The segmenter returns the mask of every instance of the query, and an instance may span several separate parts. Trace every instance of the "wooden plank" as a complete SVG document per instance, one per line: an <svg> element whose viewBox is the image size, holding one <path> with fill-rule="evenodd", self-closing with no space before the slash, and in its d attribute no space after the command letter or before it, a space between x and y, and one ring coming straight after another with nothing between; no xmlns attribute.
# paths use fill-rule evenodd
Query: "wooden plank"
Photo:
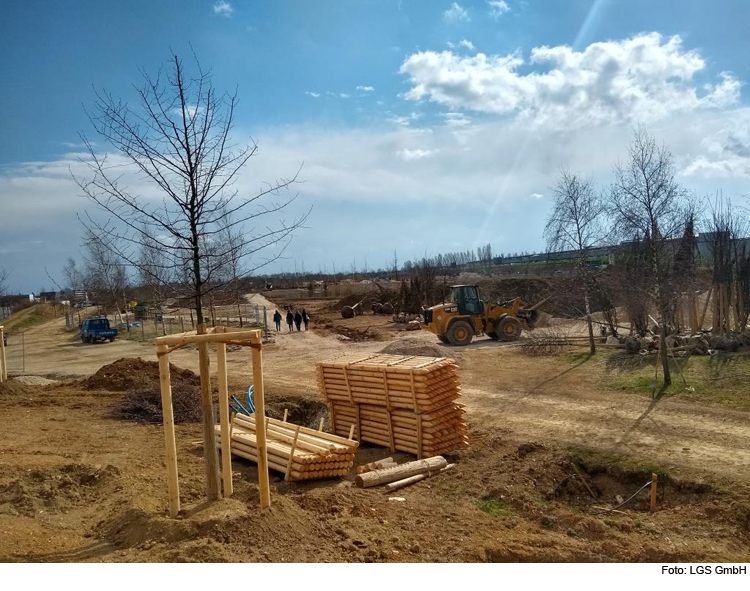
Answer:
<svg viewBox="0 0 750 591"><path fill-rule="evenodd" d="M166 346L157 347L163 420L164 427L167 475L169 512L171 517L176 517L180 510L180 503L175 432L169 364L169 358Z"/></svg>

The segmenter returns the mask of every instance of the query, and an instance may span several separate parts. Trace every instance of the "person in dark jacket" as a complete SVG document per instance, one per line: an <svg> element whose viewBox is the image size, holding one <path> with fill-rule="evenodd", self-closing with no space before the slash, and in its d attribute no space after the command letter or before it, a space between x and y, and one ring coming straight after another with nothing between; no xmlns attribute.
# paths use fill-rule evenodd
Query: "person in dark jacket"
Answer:
<svg viewBox="0 0 750 591"><path fill-rule="evenodd" d="M294 316L291 311L290 309L287 313L286 318L286 323L287 321L289 331L292 332L293 330Z"/></svg>
<svg viewBox="0 0 750 591"><path fill-rule="evenodd" d="M302 319L304 323L305 329L307 332L309 323L310 317L308 313L307 313L305 309L303 309L302 312Z"/></svg>
<svg viewBox="0 0 750 591"><path fill-rule="evenodd" d="M297 331L301 330L302 319L303 319L301 314L298 310L294 316L294 321L296 325Z"/></svg>
<svg viewBox="0 0 750 591"><path fill-rule="evenodd" d="M281 325L282 317L279 311L277 309L273 317L275 324L277 333L281 330Z"/></svg>

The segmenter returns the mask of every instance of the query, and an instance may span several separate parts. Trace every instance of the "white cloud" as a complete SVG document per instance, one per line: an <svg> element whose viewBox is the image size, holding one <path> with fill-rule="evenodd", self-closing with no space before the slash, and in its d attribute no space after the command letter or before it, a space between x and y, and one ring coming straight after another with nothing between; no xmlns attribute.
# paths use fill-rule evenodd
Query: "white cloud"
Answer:
<svg viewBox="0 0 750 591"><path fill-rule="evenodd" d="M373 86L358 85L356 88L357 91L366 92L372 92L375 90Z"/></svg>
<svg viewBox="0 0 750 591"><path fill-rule="evenodd" d="M474 51L475 47L471 41L464 39L456 44L451 42L447 42L448 47L452 49L463 47L470 51Z"/></svg>
<svg viewBox="0 0 750 591"><path fill-rule="evenodd" d="M349 99L351 95L344 93L339 93L340 98Z"/></svg>
<svg viewBox="0 0 750 591"><path fill-rule="evenodd" d="M462 6L455 2L453 2L450 8L449 8L444 12L443 17L444 21L449 23L466 22L470 22L470 17L468 13Z"/></svg>
<svg viewBox="0 0 750 591"><path fill-rule="evenodd" d="M407 127L412 123L422 118L424 114L414 111L405 116L399 115L390 112L386 113L388 114L387 121L403 127Z"/></svg>
<svg viewBox="0 0 750 591"><path fill-rule="evenodd" d="M731 121L725 126L712 133L707 133L700 143L701 153L689 159L682 172L687 177L705 178L726 177L750 177L750 109L741 109L735 111Z"/></svg>
<svg viewBox="0 0 750 591"><path fill-rule="evenodd" d="M460 56L448 51L424 51L409 56L399 70L409 76L412 87L404 96L415 101L427 99L451 108L514 116L529 122L567 127L574 127L622 121L653 121L675 112L690 112L699 109L724 108L738 103L740 82L729 73L723 73L718 83L698 91L693 77L707 66L698 51L684 50L680 36L664 39L656 33L638 35L624 40L595 43L579 52L565 46L532 48L529 63L537 69L524 75L517 70L526 63L520 53L501 56L488 56L482 53L472 56Z"/></svg>
<svg viewBox="0 0 750 591"><path fill-rule="evenodd" d="M321 95L322 94L310 91L305 91L304 95L305 94L313 98L319 98Z"/></svg>
<svg viewBox="0 0 750 591"><path fill-rule="evenodd" d="M462 113L458 112L447 112L440 115L444 120L446 125L452 127L465 127L471 124L471 120Z"/></svg>
<svg viewBox="0 0 750 591"><path fill-rule="evenodd" d="M427 150L418 148L414 149L403 148L397 152L403 159L408 162L416 160L420 160L431 157L437 153L437 150Z"/></svg>
<svg viewBox="0 0 750 591"><path fill-rule="evenodd" d="M538 200L543 198L544 196L543 194L537 193L532 193L528 196L532 199Z"/></svg>
<svg viewBox="0 0 750 591"><path fill-rule="evenodd" d="M220 0L213 5L213 9L214 13L225 17L229 18L233 15L234 9L230 3L224 0Z"/></svg>
<svg viewBox="0 0 750 591"><path fill-rule="evenodd" d="M489 9L488 13L492 18L496 20L501 17L504 13L510 12L511 8L504 0L488 0L487 3Z"/></svg>

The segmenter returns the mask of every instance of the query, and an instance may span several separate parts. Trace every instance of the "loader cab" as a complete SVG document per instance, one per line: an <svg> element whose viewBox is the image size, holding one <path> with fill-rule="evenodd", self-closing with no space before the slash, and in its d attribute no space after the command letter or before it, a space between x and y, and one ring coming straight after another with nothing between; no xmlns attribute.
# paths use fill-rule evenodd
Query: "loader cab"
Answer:
<svg viewBox="0 0 750 591"><path fill-rule="evenodd" d="M459 314L464 315L480 315L484 313L484 306L482 301L479 297L479 290L477 285L457 285L451 287L451 291L448 300L450 303L457 304Z"/></svg>

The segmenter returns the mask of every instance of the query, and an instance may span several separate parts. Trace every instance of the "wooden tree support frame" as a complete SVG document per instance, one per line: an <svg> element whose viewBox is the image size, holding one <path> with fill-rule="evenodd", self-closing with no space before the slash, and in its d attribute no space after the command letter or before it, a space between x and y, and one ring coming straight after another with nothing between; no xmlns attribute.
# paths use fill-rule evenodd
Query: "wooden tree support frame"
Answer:
<svg viewBox="0 0 750 591"><path fill-rule="evenodd" d="M6 353L5 349L4 330L4 326L0 325L0 384L8 379L7 368Z"/></svg>
<svg viewBox="0 0 750 591"><path fill-rule="evenodd" d="M229 408L226 354L227 343L251 348L251 354L256 416L265 419L264 391L262 361L262 330L248 330L217 326L208 329L201 335L195 331L155 338L159 367L164 426L170 516L176 517L180 510L180 503L176 443L169 364L169 353L190 344L197 344L199 349L201 395L204 417L203 443L206 466L206 481L207 497L209 501L221 498L218 458L214 433L212 400L210 384L210 363L208 345L214 343L217 349L217 371L219 394L219 416L222 457L221 471L224 495L231 496L233 492L231 454L231 424ZM261 428L257 430L258 455L257 459L261 510L270 506L270 493L266 438L266 420L260 420Z"/></svg>

